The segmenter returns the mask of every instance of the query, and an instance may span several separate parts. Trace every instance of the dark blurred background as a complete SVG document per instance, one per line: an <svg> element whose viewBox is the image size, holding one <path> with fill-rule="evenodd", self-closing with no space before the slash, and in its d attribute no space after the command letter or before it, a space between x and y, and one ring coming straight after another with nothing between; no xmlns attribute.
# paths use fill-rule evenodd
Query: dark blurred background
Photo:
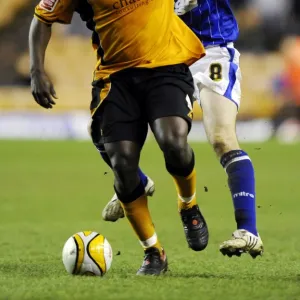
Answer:
<svg viewBox="0 0 300 300"><path fill-rule="evenodd" d="M34 8L39 2L35 0L0 0L3 13L0 18L0 137L30 137L40 136L40 133L32 134L34 126L27 120L28 115L35 115L39 121L64 115L75 113L72 118L72 126L78 128L88 117L88 110L90 98L90 84L92 77L92 73L96 59L90 43L90 33L76 14L71 25L53 25L53 36L47 54L46 67L55 85L59 98L50 118L49 112L45 112L35 104L31 97L29 85L28 38L28 30L33 16ZM299 141L300 133L299 125L300 113L300 0L231 0L240 28L240 36L235 45L241 53L241 65L243 78L242 87L243 95L239 118L242 125L255 120L266 121L257 124L267 124L273 128L264 138L271 138L275 136L284 141ZM25 120L29 129L25 132L16 130ZM72 133L66 133L62 136L75 138L80 136L74 128ZM196 119L201 120L201 111L197 105L196 110ZM8 122L13 125L15 129L8 128ZM81 138L86 136L82 130ZM35 117L30 119L34 123ZM16 120L15 124L10 120Z"/></svg>

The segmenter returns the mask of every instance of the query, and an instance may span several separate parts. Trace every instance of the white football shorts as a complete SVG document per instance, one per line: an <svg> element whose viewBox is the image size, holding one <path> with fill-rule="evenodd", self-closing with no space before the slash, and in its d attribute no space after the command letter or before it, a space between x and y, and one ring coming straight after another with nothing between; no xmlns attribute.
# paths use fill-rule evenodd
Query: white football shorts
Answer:
<svg viewBox="0 0 300 300"><path fill-rule="evenodd" d="M241 96L241 89L240 85L241 81L241 71L239 65L239 61L240 53L234 47L233 43L229 43L225 46L210 46L206 48L206 55L189 67L194 78L195 88L195 92L194 96L201 106L200 92L203 87L206 87L232 101L239 107Z"/></svg>

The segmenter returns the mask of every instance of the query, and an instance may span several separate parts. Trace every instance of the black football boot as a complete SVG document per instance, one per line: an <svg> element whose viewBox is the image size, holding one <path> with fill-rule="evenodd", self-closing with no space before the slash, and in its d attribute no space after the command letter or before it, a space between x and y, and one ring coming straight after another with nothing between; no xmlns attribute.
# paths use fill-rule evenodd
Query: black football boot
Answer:
<svg viewBox="0 0 300 300"><path fill-rule="evenodd" d="M161 274L166 272L168 268L168 263L166 255L164 249L162 253L162 255L157 248L152 247L145 250L145 254L142 266L140 268L137 273L137 275L149 275L156 276L161 275Z"/></svg>
<svg viewBox="0 0 300 300"><path fill-rule="evenodd" d="M194 205L191 209L182 210L180 213L187 241L190 248L195 251L201 251L205 249L208 243L209 237L208 228L205 220L199 209L198 205Z"/></svg>

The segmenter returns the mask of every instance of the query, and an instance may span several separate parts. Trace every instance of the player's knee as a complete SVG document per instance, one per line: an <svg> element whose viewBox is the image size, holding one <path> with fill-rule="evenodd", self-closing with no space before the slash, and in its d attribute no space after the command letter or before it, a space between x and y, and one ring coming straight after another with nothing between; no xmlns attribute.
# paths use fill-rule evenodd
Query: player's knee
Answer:
<svg viewBox="0 0 300 300"><path fill-rule="evenodd" d="M128 151L124 150L124 151L116 153L113 153L113 154L110 159L111 159L112 168L121 178L127 175L128 176L137 169L136 163L136 159L133 154Z"/></svg>
<svg viewBox="0 0 300 300"><path fill-rule="evenodd" d="M137 158L131 153L125 150L125 151L115 153L111 156L111 160L112 168L114 172L115 176L115 187L117 191L121 194L125 194L126 195L130 193L135 188L137 184L139 179L137 171L138 169Z"/></svg>
<svg viewBox="0 0 300 300"><path fill-rule="evenodd" d="M128 141L121 141L123 142L105 143L105 149L107 154L110 160L111 166L114 172L115 178L115 186L119 193L127 193L133 190L136 186L139 180L138 171L138 165L140 149L139 145L135 143Z"/></svg>
<svg viewBox="0 0 300 300"><path fill-rule="evenodd" d="M164 154L166 160L170 162L174 162L175 161L179 163L184 162L187 155L188 147L186 134L183 132L178 132L168 133L163 136L160 142L160 147Z"/></svg>
<svg viewBox="0 0 300 300"><path fill-rule="evenodd" d="M154 132L157 141L159 145L165 156L166 160L170 162L170 159L180 159L185 156L185 152L187 151L188 147L187 141L188 129L188 125L186 121L182 118L177 116L170 116L172 117L167 117L155 120L151 127Z"/></svg>

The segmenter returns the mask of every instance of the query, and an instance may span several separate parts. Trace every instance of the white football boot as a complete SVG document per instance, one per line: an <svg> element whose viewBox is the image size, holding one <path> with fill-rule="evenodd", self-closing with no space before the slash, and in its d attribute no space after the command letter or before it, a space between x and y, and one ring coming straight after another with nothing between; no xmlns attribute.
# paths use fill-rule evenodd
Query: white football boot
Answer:
<svg viewBox="0 0 300 300"><path fill-rule="evenodd" d="M248 231L243 229L239 229L239 230L234 231L232 235L232 238L228 240L223 242L220 246L220 252L224 255L226 255L230 257L235 256L241 256L242 253L248 253L253 257L251 258L255 258L259 255L262 255L264 250L262 241L259 235L257 236L256 236Z"/></svg>
<svg viewBox="0 0 300 300"><path fill-rule="evenodd" d="M112 198L107 204L103 210L102 215L103 220L108 221L114 222L116 221L120 218L124 218L124 211L118 199L116 194L114 194ZM147 176L147 184L145 187L145 192L147 196L153 196L153 195L155 191L155 185L151 178Z"/></svg>

